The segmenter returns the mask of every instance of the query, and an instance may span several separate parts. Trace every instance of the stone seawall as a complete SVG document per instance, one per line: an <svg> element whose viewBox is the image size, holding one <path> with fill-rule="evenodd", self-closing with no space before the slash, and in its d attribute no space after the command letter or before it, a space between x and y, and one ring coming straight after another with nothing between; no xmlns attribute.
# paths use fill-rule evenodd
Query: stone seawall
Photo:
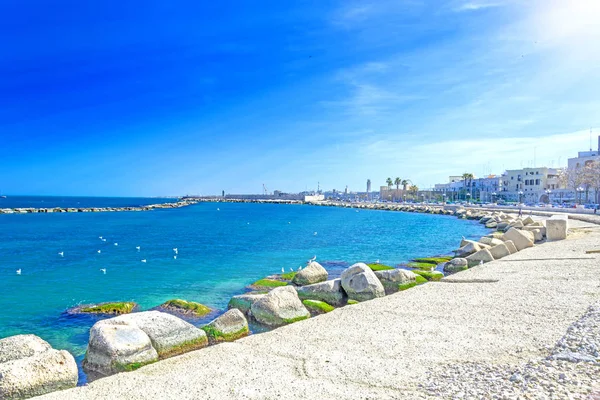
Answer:
<svg viewBox="0 0 600 400"><path fill-rule="evenodd" d="M199 202L196 200L183 200L178 202L156 204L133 207L91 207L79 208L71 207L65 208L61 207L47 208L4 208L0 209L0 214L20 214L43 213L67 213L90 212L120 212L131 211L135 212L140 211L150 211L160 209L169 209L185 207Z"/></svg>

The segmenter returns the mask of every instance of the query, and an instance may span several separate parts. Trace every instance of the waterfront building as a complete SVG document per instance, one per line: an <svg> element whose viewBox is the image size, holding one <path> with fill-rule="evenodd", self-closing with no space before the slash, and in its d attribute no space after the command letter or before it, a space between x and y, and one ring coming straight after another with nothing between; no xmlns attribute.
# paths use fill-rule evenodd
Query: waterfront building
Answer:
<svg viewBox="0 0 600 400"><path fill-rule="evenodd" d="M590 151L586 151L578 152L578 156L573 158L568 158L568 168L572 169L576 169L582 167L584 167L594 162L600 162L600 135L598 138L598 149L593 151L590 147Z"/></svg>
<svg viewBox="0 0 600 400"><path fill-rule="evenodd" d="M507 201L520 201L526 203L537 203L560 202L573 199L575 194L564 186L560 179L560 170L555 168L538 167L536 168L526 168L514 170L507 170L502 175L502 189L499 193L499 197Z"/></svg>

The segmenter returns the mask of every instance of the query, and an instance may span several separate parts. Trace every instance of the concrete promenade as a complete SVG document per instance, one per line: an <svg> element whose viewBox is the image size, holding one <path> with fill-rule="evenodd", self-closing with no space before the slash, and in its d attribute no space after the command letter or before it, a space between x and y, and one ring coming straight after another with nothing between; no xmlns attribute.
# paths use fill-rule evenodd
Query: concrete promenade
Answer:
<svg viewBox="0 0 600 400"><path fill-rule="evenodd" d="M518 365L533 359L545 357L571 324L583 314L593 302L600 300L600 254L585 254L585 250L600 249L600 226L575 221L568 239L560 242L544 243L496 261L454 275L441 282L432 282L386 297L338 309L330 313L231 343L221 344L149 365L133 372L120 374L99 380L85 386L40 397L46 399L278 399L340 399L412 399L433 397L428 379L432 371L442 371L455 364L482 363Z"/></svg>

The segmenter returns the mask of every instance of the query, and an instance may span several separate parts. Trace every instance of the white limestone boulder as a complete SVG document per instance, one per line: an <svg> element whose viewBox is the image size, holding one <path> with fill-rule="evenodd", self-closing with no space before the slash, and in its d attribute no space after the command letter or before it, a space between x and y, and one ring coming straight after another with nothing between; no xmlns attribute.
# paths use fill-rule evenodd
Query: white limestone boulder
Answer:
<svg viewBox="0 0 600 400"><path fill-rule="evenodd" d="M507 246L507 248L511 254L517 253L518 251L514 244L511 240L508 240L503 243Z"/></svg>
<svg viewBox="0 0 600 400"><path fill-rule="evenodd" d="M207 337L205 332L180 318L163 312L155 311L142 312L124 315L112 319L115 321L122 322L139 328L150 338L152 345L157 352L160 358L164 358L197 349L206 346L208 342Z"/></svg>
<svg viewBox="0 0 600 400"><path fill-rule="evenodd" d="M288 286L284 286L275 288L263 297L251 305L251 314L259 323L270 326L281 326L308 318L310 314L299 298L295 288Z"/></svg>
<svg viewBox="0 0 600 400"><path fill-rule="evenodd" d="M133 370L158 360L158 353L152 346L149 336L136 326L129 325L122 321L118 322L108 319L96 323L91 329L87 351L82 366L87 373L92 372L104 375L109 375L120 372Z"/></svg>
<svg viewBox="0 0 600 400"><path fill-rule="evenodd" d="M21 399L28 398L75 387L78 380L78 368L72 355L64 350L49 349L42 352L38 352L28 357L14 359L0 364L0 399Z"/></svg>
<svg viewBox="0 0 600 400"><path fill-rule="evenodd" d="M347 296L341 285L341 279L336 279L305 286L297 287L296 290L300 299L303 300L313 300L322 301L334 306L342 306L346 304L347 300Z"/></svg>
<svg viewBox="0 0 600 400"><path fill-rule="evenodd" d="M405 290L416 285L416 274L411 271L400 269L388 270L374 271L374 273L383 286L386 294L387 295L400 291Z"/></svg>
<svg viewBox="0 0 600 400"><path fill-rule="evenodd" d="M232 297L228 305L228 309L231 309L235 308L239 310L243 313L247 315L249 314L252 304L257 301L265 297L267 294L255 293L246 293L248 294L237 295Z"/></svg>
<svg viewBox="0 0 600 400"><path fill-rule="evenodd" d="M341 277L341 284L349 299L359 301L363 301L385 296L385 290L382 284L372 270L365 263L356 263L342 272Z"/></svg>
<svg viewBox="0 0 600 400"><path fill-rule="evenodd" d="M552 217L546 220L546 236L548 241L563 240L567 238L568 230L568 217L565 215L553 215Z"/></svg>
<svg viewBox="0 0 600 400"><path fill-rule="evenodd" d="M510 228L503 236L503 241L511 240L515 246L518 251L520 251L526 248L534 246L533 239L526 231L519 230L515 228Z"/></svg>
<svg viewBox="0 0 600 400"><path fill-rule="evenodd" d="M501 243L489 249L490 252L495 260L497 260L505 257L511 254L510 251L505 243Z"/></svg>
<svg viewBox="0 0 600 400"><path fill-rule="evenodd" d="M210 343L228 342L236 340L249 334L249 328L247 320L244 315L240 310L234 308L229 310L202 328L206 333Z"/></svg>
<svg viewBox="0 0 600 400"><path fill-rule="evenodd" d="M465 258L454 258L445 263L444 268L444 272L453 273L459 272L468 269L468 260Z"/></svg>
<svg viewBox="0 0 600 400"><path fill-rule="evenodd" d="M485 263L489 262L494 261L494 258L491 253L489 249L483 249L479 251L467 257L466 257L468 264L470 268L478 265L482 262Z"/></svg>
<svg viewBox="0 0 600 400"><path fill-rule="evenodd" d="M26 334L22 335L18 335L0 339L0 363L4 363L10 361L28 357L48 351L52 348L48 343L37 336L30 334Z"/></svg>
<svg viewBox="0 0 600 400"><path fill-rule="evenodd" d="M328 277L327 271L318 263L313 261L308 265L296 274L292 280L293 283L300 286L313 284L321 282L326 281Z"/></svg>

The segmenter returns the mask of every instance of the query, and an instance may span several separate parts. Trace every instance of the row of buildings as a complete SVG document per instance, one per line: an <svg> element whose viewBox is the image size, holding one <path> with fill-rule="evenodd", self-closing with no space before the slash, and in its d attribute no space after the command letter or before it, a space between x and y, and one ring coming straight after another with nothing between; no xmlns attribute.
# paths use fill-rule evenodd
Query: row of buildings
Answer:
<svg viewBox="0 0 600 400"><path fill-rule="evenodd" d="M436 184L432 189L421 190L416 194L384 186L380 188L379 198L383 200L400 201L408 199L426 200L449 201L470 201L493 202L501 201L531 203L595 203L595 195L589 186L573 187L561 176L563 169L559 168L538 167L507 170L502 175L490 175L483 177L476 177L450 176L445 183ZM600 136L598 142L598 150L579 152L577 157L568 159L568 169L576 169L584 167L594 162L600 162Z"/></svg>

